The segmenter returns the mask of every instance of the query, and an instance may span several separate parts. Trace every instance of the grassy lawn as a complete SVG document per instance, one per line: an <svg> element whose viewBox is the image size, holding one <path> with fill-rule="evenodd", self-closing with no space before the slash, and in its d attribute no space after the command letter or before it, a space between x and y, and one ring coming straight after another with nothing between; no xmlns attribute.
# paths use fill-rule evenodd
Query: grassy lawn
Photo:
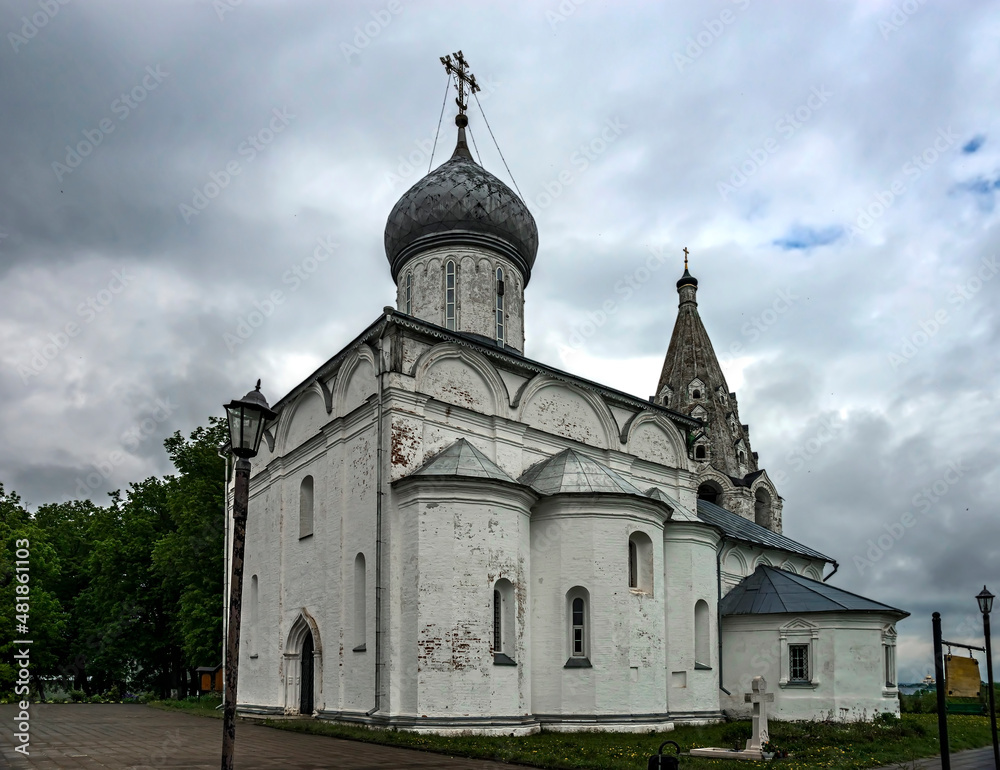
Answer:
<svg viewBox="0 0 1000 770"><path fill-rule="evenodd" d="M683 752L694 747L715 746L728 748L749 734L749 721L703 727L681 727L670 733L635 735L599 733L545 733L521 738L501 737L440 737L341 725L317 720L301 721L268 720L264 723L275 728L449 754L549 768L585 768L593 770L633 770L646 767L646 760L666 738L678 742ZM904 767L910 760L938 754L935 714L904 714L901 720L889 724L771 723L771 741L791 754L779 763L786 768L869 768L887 765ZM991 738L986 717L953 715L948 718L952 752L989 745ZM219 699L203 699L201 704L191 701L153 703L149 705L220 717L222 712L213 710ZM683 757L682 768L752 767L764 764Z"/></svg>

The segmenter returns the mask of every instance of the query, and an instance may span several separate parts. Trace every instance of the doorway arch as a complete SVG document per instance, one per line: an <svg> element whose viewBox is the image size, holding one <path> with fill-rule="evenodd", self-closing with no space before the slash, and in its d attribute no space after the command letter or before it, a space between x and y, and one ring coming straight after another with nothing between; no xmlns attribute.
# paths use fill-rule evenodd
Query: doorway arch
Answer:
<svg viewBox="0 0 1000 770"><path fill-rule="evenodd" d="M322 689L322 647L318 627L314 619L303 609L299 613L288 634L284 654L284 668L285 714L299 714L310 716L323 709Z"/></svg>

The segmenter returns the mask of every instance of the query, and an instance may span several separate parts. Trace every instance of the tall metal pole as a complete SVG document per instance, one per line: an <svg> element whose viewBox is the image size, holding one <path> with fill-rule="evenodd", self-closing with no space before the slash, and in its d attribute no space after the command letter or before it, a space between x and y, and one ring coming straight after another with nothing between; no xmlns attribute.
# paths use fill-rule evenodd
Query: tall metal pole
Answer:
<svg viewBox="0 0 1000 770"><path fill-rule="evenodd" d="M991 640L989 613L983 613L986 663L987 663L988 688L989 715L992 733L993 748L995 767L1000 769L1000 745L998 739L995 704L993 670L992 663Z"/></svg>
<svg viewBox="0 0 1000 770"><path fill-rule="evenodd" d="M934 664L935 670L939 739L941 754L941 770L951 770L946 707L945 698L945 680L943 664L941 620L940 613L934 612L932 616Z"/></svg>
<svg viewBox="0 0 1000 770"><path fill-rule="evenodd" d="M221 770L233 770L234 754L241 614L245 533L248 508L250 461L240 457L235 463L235 479L233 505L233 538L231 579L225 673L224 720L222 759Z"/></svg>

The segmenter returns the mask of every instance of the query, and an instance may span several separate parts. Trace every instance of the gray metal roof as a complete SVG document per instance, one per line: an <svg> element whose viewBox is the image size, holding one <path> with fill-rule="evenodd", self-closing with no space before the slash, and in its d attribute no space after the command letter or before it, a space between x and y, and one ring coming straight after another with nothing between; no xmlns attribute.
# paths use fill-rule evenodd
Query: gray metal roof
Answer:
<svg viewBox="0 0 1000 770"><path fill-rule="evenodd" d="M675 521L696 521L698 520L694 513L669 494L657 487L651 487L644 493L650 498L664 503L670 507L672 512L671 519Z"/></svg>
<svg viewBox="0 0 1000 770"><path fill-rule="evenodd" d="M720 601L720 611L723 616L761 614L833 612L890 612L906 617L909 613L826 584L789 572L772 567L761 565L750 575L746 577Z"/></svg>
<svg viewBox="0 0 1000 770"><path fill-rule="evenodd" d="M429 460L419 469L412 474L418 476L460 476L492 479L515 483L513 479L464 438L460 438Z"/></svg>
<svg viewBox="0 0 1000 770"><path fill-rule="evenodd" d="M776 549L829 562L836 563L834 559L782 535L777 534L713 503L699 499L697 505L697 514L702 521L716 526L723 530L725 536L764 547Z"/></svg>
<svg viewBox="0 0 1000 770"><path fill-rule="evenodd" d="M568 493L605 493L643 495L638 489L614 471L571 448L567 448L555 455L532 465L518 480L543 495L550 495Z"/></svg>
<svg viewBox="0 0 1000 770"><path fill-rule="evenodd" d="M418 181L396 203L389 215L384 234L385 249L394 280L407 260L419 251L439 245L488 244L513 260L521 270L527 286L538 247L538 234L536 224L525 204L506 184L476 163L469 154L457 151L450 159Z"/></svg>

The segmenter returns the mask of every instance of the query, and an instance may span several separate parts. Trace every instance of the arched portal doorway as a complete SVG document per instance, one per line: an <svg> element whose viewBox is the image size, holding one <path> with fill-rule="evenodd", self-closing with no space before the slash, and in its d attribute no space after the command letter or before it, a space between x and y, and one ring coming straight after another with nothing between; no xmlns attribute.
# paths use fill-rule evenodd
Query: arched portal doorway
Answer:
<svg viewBox="0 0 1000 770"><path fill-rule="evenodd" d="M322 647L318 628L313 618L303 610L296 619L288 635L284 653L284 667L285 713L309 716L323 708L322 687Z"/></svg>

